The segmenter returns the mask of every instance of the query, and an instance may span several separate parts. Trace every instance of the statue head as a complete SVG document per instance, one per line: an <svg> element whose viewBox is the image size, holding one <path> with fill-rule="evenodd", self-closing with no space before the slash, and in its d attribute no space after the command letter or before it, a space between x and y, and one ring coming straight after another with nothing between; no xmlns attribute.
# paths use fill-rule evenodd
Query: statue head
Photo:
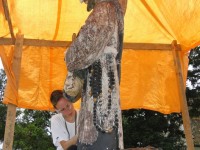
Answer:
<svg viewBox="0 0 200 150"><path fill-rule="evenodd" d="M92 10L97 3L102 2L106 2L117 1L119 0L80 0L81 4L83 1L86 5L87 3L87 10L88 12Z"/></svg>
<svg viewBox="0 0 200 150"><path fill-rule="evenodd" d="M88 0L80 0L81 3L83 3L83 2L87 4Z"/></svg>
<svg viewBox="0 0 200 150"><path fill-rule="evenodd" d="M87 3L87 10L88 12L92 10L94 8L96 1L94 0L80 0L81 4L83 1L86 5Z"/></svg>

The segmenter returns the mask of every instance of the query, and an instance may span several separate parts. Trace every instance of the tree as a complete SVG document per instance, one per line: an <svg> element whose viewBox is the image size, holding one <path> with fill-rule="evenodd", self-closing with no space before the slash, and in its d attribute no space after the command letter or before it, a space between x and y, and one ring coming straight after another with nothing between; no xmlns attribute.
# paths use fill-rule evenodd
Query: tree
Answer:
<svg viewBox="0 0 200 150"><path fill-rule="evenodd" d="M188 74L187 83L189 83L186 89L186 93L189 109L190 116L191 118L193 135L194 137L194 145L200 147L200 130L199 132L200 124L200 46L198 46L190 51L189 58L189 67Z"/></svg>
<svg viewBox="0 0 200 150"><path fill-rule="evenodd" d="M0 142L2 142L4 137L5 127L6 117L6 113L7 107L2 103L4 92L5 87L7 80L6 75L3 69L0 69Z"/></svg>
<svg viewBox="0 0 200 150"><path fill-rule="evenodd" d="M186 89L186 94L188 102L189 110L191 118L192 117L200 117L200 83L200 46L198 46L190 51L189 58L189 64L188 77L187 76L188 83L192 84L190 86L188 85Z"/></svg>
<svg viewBox="0 0 200 150"><path fill-rule="evenodd" d="M176 113L168 115L161 114L161 113L149 110L139 109L135 110L131 110L123 111L123 123L124 139L124 143L126 148L135 147L143 147L152 146L157 148L161 148L165 150L179 149L183 149L185 147L184 144L184 134L182 130L180 130L180 128L182 124L182 118L180 114Z"/></svg>
<svg viewBox="0 0 200 150"><path fill-rule="evenodd" d="M13 145L14 149L22 149L31 150L35 149L40 150L54 150L55 148L52 142L51 133L49 129L50 125L50 121L49 120L51 116L51 113L47 111L43 111L29 110L25 109L27 110L21 110L21 115L18 116L16 122L15 128L14 143Z"/></svg>

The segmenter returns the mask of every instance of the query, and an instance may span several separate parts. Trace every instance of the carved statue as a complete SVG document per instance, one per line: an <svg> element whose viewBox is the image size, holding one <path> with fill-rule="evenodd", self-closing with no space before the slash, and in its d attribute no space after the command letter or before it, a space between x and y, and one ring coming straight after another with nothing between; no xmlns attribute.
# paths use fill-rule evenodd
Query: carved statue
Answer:
<svg viewBox="0 0 200 150"><path fill-rule="evenodd" d="M123 41L124 23L122 10L118 0L83 0L87 5L87 11L93 10L81 28L76 38L67 50L65 58L68 70L68 74L64 86L64 96L74 103L77 100L81 97L81 107L79 120L78 143L78 149L98 150L102 150L106 149L110 150L123 148L123 142L121 143L123 136L122 131L119 89L120 79L120 70L121 60Z"/></svg>

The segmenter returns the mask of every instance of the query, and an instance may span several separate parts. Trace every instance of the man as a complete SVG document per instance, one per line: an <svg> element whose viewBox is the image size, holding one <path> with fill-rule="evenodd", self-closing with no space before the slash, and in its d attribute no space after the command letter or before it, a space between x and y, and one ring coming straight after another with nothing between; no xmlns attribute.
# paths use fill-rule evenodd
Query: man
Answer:
<svg viewBox="0 0 200 150"><path fill-rule="evenodd" d="M102 150L106 149L110 150L123 148L122 140L121 111L119 102L120 98L119 94L120 72L120 67L122 50L124 25L123 24L123 13L118 0L83 0L87 5L87 10L89 11L93 9L86 21L84 26L82 26L77 37L68 48L65 59L67 64L68 74L64 87L65 95L69 100L73 102L77 100L81 94L82 100L79 120L78 149L95 150Z"/></svg>
<svg viewBox="0 0 200 150"><path fill-rule="evenodd" d="M63 97L63 92L60 90L56 90L54 91L53 91L50 98L51 102L55 109L58 114L54 115L51 119L51 129L53 141L54 144L57 148L57 150L64 150L72 148L73 145L76 145L77 139L77 132L76 128L78 123L77 122L78 115L76 110L74 108L73 104Z"/></svg>

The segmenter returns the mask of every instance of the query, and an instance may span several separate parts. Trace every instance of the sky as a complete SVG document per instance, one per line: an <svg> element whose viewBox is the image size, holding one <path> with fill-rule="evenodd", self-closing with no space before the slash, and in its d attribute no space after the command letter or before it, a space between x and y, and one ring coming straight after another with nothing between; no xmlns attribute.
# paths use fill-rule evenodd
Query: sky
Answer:
<svg viewBox="0 0 200 150"><path fill-rule="evenodd" d="M0 59L0 69L3 69L3 65L1 59L0 57Z"/></svg>

